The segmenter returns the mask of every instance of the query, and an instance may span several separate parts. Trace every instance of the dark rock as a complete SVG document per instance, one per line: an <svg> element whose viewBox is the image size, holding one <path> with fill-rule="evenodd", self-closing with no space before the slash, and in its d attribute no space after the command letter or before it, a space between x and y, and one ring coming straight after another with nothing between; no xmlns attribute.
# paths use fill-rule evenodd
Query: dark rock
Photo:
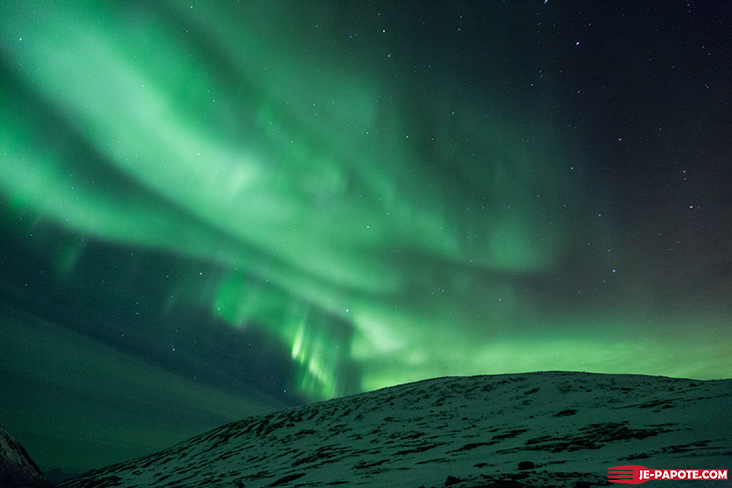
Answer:
<svg viewBox="0 0 732 488"><path fill-rule="evenodd" d="M53 485L47 480L38 467L32 460L24 448L8 434L4 428L0 425L0 485L4 488L47 488Z"/></svg>
<svg viewBox="0 0 732 488"><path fill-rule="evenodd" d="M533 462L529 461L523 461L518 464L518 468L521 470L532 469L536 466L535 465Z"/></svg>
<svg viewBox="0 0 732 488"><path fill-rule="evenodd" d="M278 486L289 483L291 481L293 481L303 476L307 473L296 473L294 474L288 475L284 477L277 480L269 485L271 487Z"/></svg>
<svg viewBox="0 0 732 488"><path fill-rule="evenodd" d="M446 480L444 486L449 486L454 485L461 482L462 481L453 476L449 475Z"/></svg>

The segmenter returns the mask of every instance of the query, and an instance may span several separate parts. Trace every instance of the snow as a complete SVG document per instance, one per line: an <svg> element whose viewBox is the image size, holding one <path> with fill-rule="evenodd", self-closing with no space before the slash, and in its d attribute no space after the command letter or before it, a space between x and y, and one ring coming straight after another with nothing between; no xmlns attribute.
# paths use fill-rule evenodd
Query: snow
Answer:
<svg viewBox="0 0 732 488"><path fill-rule="evenodd" d="M363 486L394 487L444 486L449 475L460 481L454 487L497 486L576 486L607 485L608 467L636 463L652 469L673 468L732 468L732 422L728 413L732 404L732 380L700 381L647 376L556 372L536 373L442 378L412 383L254 417L220 427L153 455L104 468L59 485L66 488L78 488L87 486L152 487L222 486L254 488L274 486ZM521 462L533 462L533 468L518 469ZM704 487L717 486L719 482L703 481Z"/></svg>

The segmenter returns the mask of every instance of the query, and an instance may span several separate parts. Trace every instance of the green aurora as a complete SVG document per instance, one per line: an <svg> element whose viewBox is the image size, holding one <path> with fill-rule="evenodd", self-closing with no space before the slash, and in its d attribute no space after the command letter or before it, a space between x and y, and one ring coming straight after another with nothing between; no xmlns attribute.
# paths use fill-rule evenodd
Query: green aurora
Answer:
<svg viewBox="0 0 732 488"><path fill-rule="evenodd" d="M69 345L54 350L59 359L92 350L79 377L61 375L58 389L94 385L116 373L87 371L113 349L126 358L120 368L149 386L165 379L181 386L150 400L150 408L163 398L220 415L212 423L263 410L263 404L288 405L294 396L308 402L435 376L555 370L650 374L707 379L732 376L729 308L723 298L731 288L729 274L706 288L674 283L676 293L656 291L667 275L650 279L645 237L617 237L646 224L613 221L614 201L593 168L585 137L572 131L575 108L532 68L536 83L522 83L518 62L533 66L535 56L509 61L524 45L520 12L486 8L482 27L492 33L491 49L462 54L460 41L443 40L423 20L439 16L401 7L320 3L232 4L109 2L3 2L0 113L0 229L7 263L16 262L3 284L3 347L18 352L18 332ZM4 363L5 389L24 376L40 382L43 370L24 366L29 357L18 353ZM219 337L255 337L257 346L220 353ZM193 382L216 363L218 383ZM244 364L250 376L220 388L222 377L235 377ZM708 254L725 258L726 233ZM17 420L21 433L33 431L28 420ZM44 463L67 465L44 452ZM690 296L688 301L669 303L670 295Z"/></svg>

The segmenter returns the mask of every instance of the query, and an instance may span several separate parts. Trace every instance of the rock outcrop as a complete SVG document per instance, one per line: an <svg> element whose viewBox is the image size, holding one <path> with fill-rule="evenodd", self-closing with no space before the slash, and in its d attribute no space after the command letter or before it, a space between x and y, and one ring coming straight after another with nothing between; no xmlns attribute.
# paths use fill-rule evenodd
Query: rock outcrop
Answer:
<svg viewBox="0 0 732 488"><path fill-rule="evenodd" d="M38 467L32 460L25 449L0 425L0 486L4 488L47 488L53 485L47 480Z"/></svg>

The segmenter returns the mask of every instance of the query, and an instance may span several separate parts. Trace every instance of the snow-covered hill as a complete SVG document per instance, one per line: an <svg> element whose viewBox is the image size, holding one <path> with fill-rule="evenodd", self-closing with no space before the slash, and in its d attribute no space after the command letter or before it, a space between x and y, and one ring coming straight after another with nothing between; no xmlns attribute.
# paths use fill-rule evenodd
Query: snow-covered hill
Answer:
<svg viewBox="0 0 732 488"><path fill-rule="evenodd" d="M220 427L155 454L98 470L60 485L66 488L110 486L129 487L227 487L314 486L435 487L448 485L458 487L582 486L609 485L607 474L610 466L635 464L653 468L732 468L732 380L700 381L661 377L558 372L441 378L402 385L251 418ZM693 481L695 487L719 486L721 482Z"/></svg>

